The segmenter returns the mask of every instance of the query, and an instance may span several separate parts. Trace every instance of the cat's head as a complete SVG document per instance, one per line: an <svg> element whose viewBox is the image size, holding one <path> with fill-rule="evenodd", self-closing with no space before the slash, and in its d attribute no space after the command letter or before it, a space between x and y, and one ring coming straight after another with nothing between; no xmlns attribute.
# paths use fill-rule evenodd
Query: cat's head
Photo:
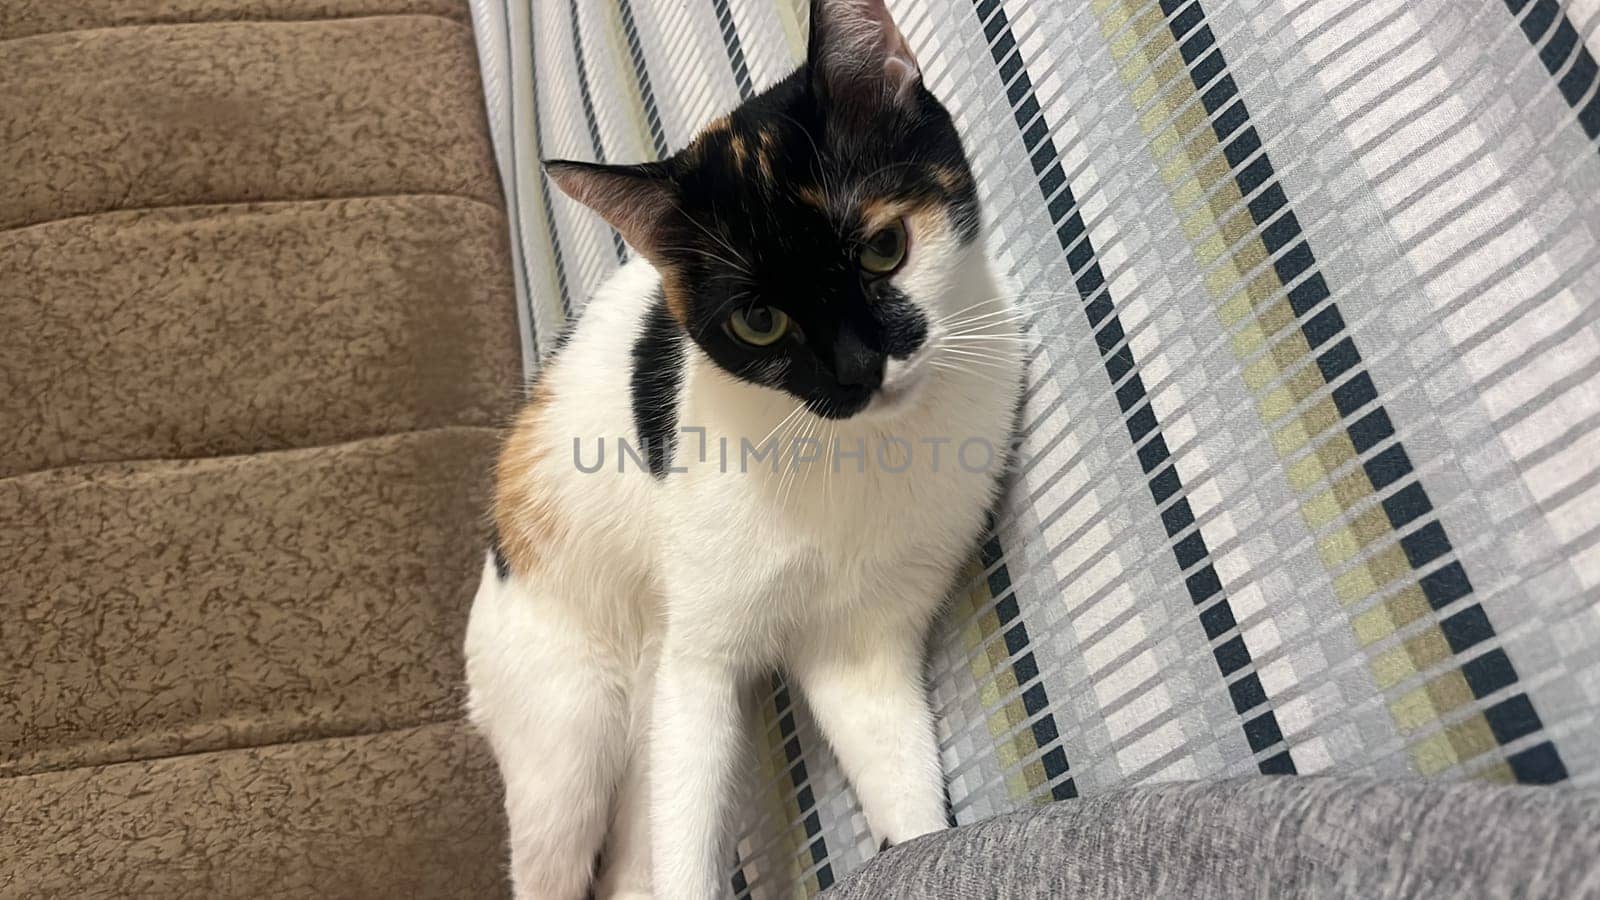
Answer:
<svg viewBox="0 0 1600 900"><path fill-rule="evenodd" d="M950 115L922 83L920 68L881 0L813 0L807 63L789 77L705 128L688 147L664 161L639 165L604 165L552 160L547 172L566 193L597 211L662 272L667 309L711 361L737 378L793 394L819 415L844 419L870 407L892 408L912 391L925 370L930 328L959 310L955 288L978 243L979 215L973 177Z"/></svg>

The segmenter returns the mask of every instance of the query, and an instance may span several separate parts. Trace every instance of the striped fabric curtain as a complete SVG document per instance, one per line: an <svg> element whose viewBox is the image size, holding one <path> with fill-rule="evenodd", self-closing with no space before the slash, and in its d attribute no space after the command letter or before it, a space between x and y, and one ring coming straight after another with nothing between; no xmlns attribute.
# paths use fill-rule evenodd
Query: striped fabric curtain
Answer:
<svg viewBox="0 0 1600 900"><path fill-rule="evenodd" d="M1278 772L1600 784L1600 155L1599 0L906 0L891 3L933 90L953 111L973 156L994 255L1032 311L1023 450L1008 501L956 593L934 643L929 669L952 811L962 824L1020 807L1142 783ZM620 161L656 159L684 145L697 127L797 66L805 49L805 0L473 0L491 118L510 210L530 368L628 251L601 221L553 192L536 165L541 156ZM731 886L739 897L816 893L875 852L853 796L806 712L779 679L767 696Z"/></svg>

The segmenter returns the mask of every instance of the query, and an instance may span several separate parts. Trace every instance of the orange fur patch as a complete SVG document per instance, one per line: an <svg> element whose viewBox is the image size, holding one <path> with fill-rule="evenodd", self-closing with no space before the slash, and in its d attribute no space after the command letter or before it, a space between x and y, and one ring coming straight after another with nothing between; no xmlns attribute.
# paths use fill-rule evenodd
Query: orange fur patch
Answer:
<svg viewBox="0 0 1600 900"><path fill-rule="evenodd" d="M702 138L718 133L729 131L731 128L731 119L729 115L724 115L713 120L702 129L700 136Z"/></svg>
<svg viewBox="0 0 1600 900"><path fill-rule="evenodd" d="M819 186L811 185L803 185L796 188L796 193L802 201L824 213L829 212L828 200L827 196Z"/></svg>
<svg viewBox="0 0 1600 900"><path fill-rule="evenodd" d="M775 184L777 180L773 166L773 159L776 154L777 140L775 133L770 129L764 127L759 133L759 147L757 153L757 164L761 176L768 184Z"/></svg>
<svg viewBox="0 0 1600 900"><path fill-rule="evenodd" d="M689 161L697 163L705 158L708 147L715 136L728 134L731 130L731 119L727 114L708 123L690 142L685 151L686 157Z"/></svg>
<svg viewBox="0 0 1600 900"><path fill-rule="evenodd" d="M537 570L546 549L559 537L559 515L549 489L543 485L541 471L553 451L543 429L552 398L547 383L550 372L546 371L535 385L532 395L502 447L495 470L494 518L502 552L514 573L525 576Z"/></svg>
<svg viewBox="0 0 1600 900"><path fill-rule="evenodd" d="M943 207L935 204L925 204L909 210L905 213L908 233L908 256L917 253L919 236L925 237L950 228L949 219Z"/></svg>
<svg viewBox="0 0 1600 900"><path fill-rule="evenodd" d="M858 213L860 217L864 234L871 235L897 219L909 216L916 208L908 201L883 198L869 198L861 203Z"/></svg>
<svg viewBox="0 0 1600 900"><path fill-rule="evenodd" d="M673 267L660 267L665 306L672 317L682 326L687 327L688 305L688 297L679 272Z"/></svg>
<svg viewBox="0 0 1600 900"><path fill-rule="evenodd" d="M929 173L933 180L948 194L956 194L965 190L970 184L970 174L952 167L942 166L934 166L929 168Z"/></svg>

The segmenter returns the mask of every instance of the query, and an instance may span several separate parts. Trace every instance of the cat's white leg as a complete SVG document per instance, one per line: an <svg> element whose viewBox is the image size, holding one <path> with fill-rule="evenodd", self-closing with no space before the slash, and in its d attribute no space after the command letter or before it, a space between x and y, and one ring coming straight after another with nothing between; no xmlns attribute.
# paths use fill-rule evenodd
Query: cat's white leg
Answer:
<svg viewBox="0 0 1600 900"><path fill-rule="evenodd" d="M568 607L516 577L501 578L487 565L470 615L466 643L466 662L471 718L490 743L504 780L513 890L518 900L578 900L588 894L626 750L627 707L617 659L608 658L603 645L589 638Z"/></svg>
<svg viewBox="0 0 1600 900"><path fill-rule="evenodd" d="M936 746L933 719L922 680L922 643L920 629L908 629L906 633L883 634L849 641L853 648L824 647L795 661L793 673L811 709L856 792L876 839L894 844L947 827L943 777Z"/></svg>
<svg viewBox="0 0 1600 900"><path fill-rule="evenodd" d="M654 699L654 679L658 656L653 640L641 656L631 693L632 709L629 730L629 755L624 776L617 792L595 891L596 900L646 900L652 896L651 881L649 758L650 711Z"/></svg>
<svg viewBox="0 0 1600 900"><path fill-rule="evenodd" d="M741 753L743 715L739 702L738 673L730 663L692 651L674 649L670 635L658 669L650 757L653 883L656 898L663 900L704 900L728 894L726 879L730 861L725 853L725 820L738 779L734 770Z"/></svg>
<svg viewBox="0 0 1600 900"><path fill-rule="evenodd" d="M651 897L651 873L648 758L643 747L630 761L618 792L595 890L596 900L644 900Z"/></svg>

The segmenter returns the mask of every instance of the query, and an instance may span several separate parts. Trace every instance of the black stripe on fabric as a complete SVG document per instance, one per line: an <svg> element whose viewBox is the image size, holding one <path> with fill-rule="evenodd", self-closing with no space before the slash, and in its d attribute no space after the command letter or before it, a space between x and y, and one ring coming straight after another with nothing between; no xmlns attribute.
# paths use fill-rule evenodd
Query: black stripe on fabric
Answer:
<svg viewBox="0 0 1600 900"><path fill-rule="evenodd" d="M558 228L551 196L554 186L541 168L538 178L543 179L541 201L549 235L563 314L570 320L573 310L571 295ZM544 143L544 132L542 118L539 113L537 46L530 9L528 20L528 35L530 54L531 80L531 97L533 112L533 128L536 153L542 158ZM513 101L512 133L516 134L515 105ZM510 8L506 5L508 35L510 24ZM509 59L510 45L508 36L507 50ZM512 167L516 167L515 158Z"/></svg>
<svg viewBox="0 0 1600 900"><path fill-rule="evenodd" d="M789 778L796 798L796 806L801 816L812 865L818 865L817 876L819 887L825 890L835 882L816 806L814 794L809 785L809 776L804 762L794 717L792 713L793 705L787 688L780 676L773 676L775 712L778 716L779 734L787 761Z"/></svg>
<svg viewBox="0 0 1600 900"><path fill-rule="evenodd" d="M735 850L734 871L731 878L731 886L737 900L749 900L750 894L750 887L747 879L743 871L744 863L740 854Z"/></svg>
<svg viewBox="0 0 1600 900"><path fill-rule="evenodd" d="M516 253L529 303L527 314L532 352L537 358L538 350L538 324L532 299L533 287L526 257L527 243L524 235L520 200L517 143L516 101L509 91L506 95L508 100L510 125L508 132L510 159L506 166L510 179L510 197L507 207L507 213L513 225L517 244ZM511 26L509 0L502 0L502 10L507 19L504 40L506 66L511 66Z"/></svg>
<svg viewBox="0 0 1600 900"><path fill-rule="evenodd" d="M1048 128L1032 127L1044 119L1026 65L1020 65L1010 82L1002 81L1045 202L1049 203L1059 243L1066 257L1113 388L1136 364L1129 346L1122 341L1124 332L1092 244ZM1193 538L1173 542L1170 548L1182 569L1187 570L1186 561L1200 567L1184 580L1196 608L1205 607L1199 619L1212 641L1233 634L1213 651L1224 678L1252 664L1202 537L1196 529ZM1146 399L1143 383L1135 378L1123 415L1156 505L1184 490L1153 412L1136 422L1125 410ZM1297 771L1271 708L1242 722L1247 742L1258 757L1258 768L1265 774L1292 774ZM974 8L997 67L1019 49L1001 0L974 0ZM1097 305L1105 297L1109 303Z"/></svg>
<svg viewBox="0 0 1600 900"><path fill-rule="evenodd" d="M1600 136L1600 91L1590 92L1595 85L1600 67L1570 20L1555 0L1513 0L1503 0L1512 16L1521 15L1520 27L1530 44L1539 49L1540 59L1547 71L1558 79L1558 89L1569 106L1578 111L1578 123L1591 141Z"/></svg>
<svg viewBox="0 0 1600 900"><path fill-rule="evenodd" d="M629 0L617 0L619 15L639 86L654 149L658 159L667 158L668 150L657 104L632 9Z"/></svg>
<svg viewBox="0 0 1600 900"><path fill-rule="evenodd" d="M1311 348L1327 344L1344 331L1344 321L1316 262L1258 134L1207 21L1201 0L1158 0L1173 38L1180 46L1192 82L1207 109L1216 138L1232 164L1235 182L1251 213L1269 253L1291 246L1272 262L1280 280L1285 287L1309 271L1311 275L1288 295L1303 335ZM1358 457L1394 437L1396 430L1349 334L1316 357L1316 364L1329 385L1349 371L1357 372L1332 393ZM1383 502L1384 514L1396 532L1435 509L1398 441L1364 465L1375 493L1407 476L1412 479ZM1399 539L1400 546L1414 571L1454 551L1451 543L1436 517ZM1476 605L1439 624L1455 653L1496 635L1481 607ZM1473 591L1459 562L1450 562L1453 601ZM1304 315L1326 301L1324 313L1308 318ZM1259 151L1252 163L1241 171L1236 164ZM1436 603L1425 578L1420 580L1431 604ZM1376 407L1357 418L1352 415L1371 404ZM1457 646L1469 634L1463 627L1470 621L1470 642ZM1528 701L1528 716L1539 721ZM1554 778L1553 771L1540 774L1539 778ZM1549 758L1560 760L1552 745ZM1506 0L1521 6L1528 0ZM1536 7L1552 0L1534 0ZM1387 455L1385 464L1372 465ZM1203 57L1204 67L1193 64Z"/></svg>
<svg viewBox="0 0 1600 900"><path fill-rule="evenodd" d="M1002 598L996 603L995 613L1007 647L1013 678L1020 687L1038 679L1039 671L1036 658L1029 648L1030 641L1008 571L1003 561L1004 552L997 537L991 536L980 547L980 562L988 574L987 583L991 597ZM1041 680L1024 689L1022 697L1025 711L1030 718L1039 716L1030 728L1034 743L1043 754L1041 761L1053 800L1073 799L1078 795L1064 748L1060 744L1059 731L1050 707L1044 684Z"/></svg>
<svg viewBox="0 0 1600 900"><path fill-rule="evenodd" d="M754 93L751 79L742 45L728 0L712 0L719 28L741 99L750 99Z"/></svg>
<svg viewBox="0 0 1600 900"><path fill-rule="evenodd" d="M1568 772L1553 743L1546 741L1512 755L1507 760L1518 782L1532 784L1552 784L1564 781L1569 777Z"/></svg>
<svg viewBox="0 0 1600 900"><path fill-rule="evenodd" d="M603 163L607 162L598 125L587 68L587 63L582 41L577 0L569 0L569 17L580 101L586 125L591 141L596 162ZM626 260L626 246L619 233L606 225L611 236L617 258L620 263Z"/></svg>

